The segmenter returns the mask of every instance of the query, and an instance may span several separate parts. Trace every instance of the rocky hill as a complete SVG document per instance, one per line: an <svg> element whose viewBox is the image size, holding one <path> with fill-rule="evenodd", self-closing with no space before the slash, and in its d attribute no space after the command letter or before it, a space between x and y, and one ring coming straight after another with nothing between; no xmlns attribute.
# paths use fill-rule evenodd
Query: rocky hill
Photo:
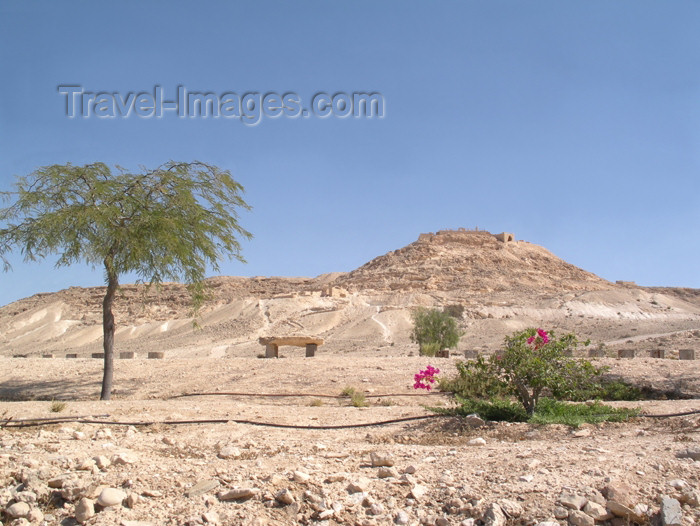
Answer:
<svg viewBox="0 0 700 526"><path fill-rule="evenodd" d="M338 278L334 283L354 291L360 291L370 289L384 291L445 291L464 294L480 294L506 291L515 293L602 290L614 288L613 284L562 260L544 248L527 242L510 240L504 235L501 240L487 231L457 230L446 230L431 234L422 234L417 241L407 246L376 258L356 270Z"/></svg>
<svg viewBox="0 0 700 526"><path fill-rule="evenodd" d="M262 350L257 339L264 336L311 335L325 339L324 352L373 353L383 349L405 354L416 351L409 339L412 309L418 306L456 306L465 332L458 351L473 349L494 350L506 334L532 325L574 332L597 343L694 347L700 340L693 333L700 328L700 305L697 292L690 289L653 289L615 285L558 258L544 248L524 241L512 241L512 235L494 235L481 231L456 230L421 235L415 243L376 258L350 273L334 273L311 278L273 277L218 277L209 279L209 298L201 308L195 330L187 290L182 284L164 284L157 288L123 284L115 303L117 351L143 352L164 349L172 356L254 356ZM83 288L73 287L56 293L38 294L0 308L0 355L38 356L44 353L75 353L84 356L101 351L103 287Z"/></svg>

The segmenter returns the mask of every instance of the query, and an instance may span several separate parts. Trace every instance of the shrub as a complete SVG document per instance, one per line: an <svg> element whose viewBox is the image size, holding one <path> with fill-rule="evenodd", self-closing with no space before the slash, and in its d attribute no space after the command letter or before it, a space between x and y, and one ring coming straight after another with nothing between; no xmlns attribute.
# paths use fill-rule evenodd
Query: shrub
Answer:
<svg viewBox="0 0 700 526"><path fill-rule="evenodd" d="M434 356L437 350L455 348L459 341L461 334L458 328L456 319L448 313L435 309L418 308L413 311L412 316L414 326L411 335L411 341L419 344L419 351L421 355Z"/></svg>
<svg viewBox="0 0 700 526"><path fill-rule="evenodd" d="M367 403L365 395L361 392L355 391L351 396L351 404L355 407L366 407L370 404Z"/></svg>
<svg viewBox="0 0 700 526"><path fill-rule="evenodd" d="M548 398L542 398L530 422L537 424L563 424L576 427L584 423L599 423L604 421L619 422L625 421L632 417L638 416L640 410L623 408L614 408L603 404L598 401L590 404L569 403L558 401Z"/></svg>
<svg viewBox="0 0 700 526"><path fill-rule="evenodd" d="M65 409L67 405L66 402L58 401L54 400L51 404L50 411L56 413L61 412Z"/></svg>

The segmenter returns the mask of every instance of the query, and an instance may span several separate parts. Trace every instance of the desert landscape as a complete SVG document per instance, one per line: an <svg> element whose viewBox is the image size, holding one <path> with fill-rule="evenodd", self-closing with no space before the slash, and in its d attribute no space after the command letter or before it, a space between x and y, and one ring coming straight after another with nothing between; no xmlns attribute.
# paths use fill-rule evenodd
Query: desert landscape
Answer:
<svg viewBox="0 0 700 526"><path fill-rule="evenodd" d="M116 334L113 400L100 402L102 337L102 287L70 289L29 297L0 308L0 500L4 524L185 525L207 524L500 525L693 524L700 520L700 362L686 358L700 354L700 290L639 286L629 282L612 283L564 261L542 247L509 235L462 229L420 235L414 243L380 256L351 272L314 277L210 277L208 297L195 319L186 287L169 283L157 288L123 284L115 302ZM589 339L594 363L610 367L607 374L643 388L651 399L610 405L637 407L646 415L628 422L570 427L482 421L435 415L428 407L448 407L454 403L449 393L414 391L413 375L430 363L451 376L459 359L498 351L505 336L531 326ZM419 306L448 308L457 314L464 336L448 358L423 358L410 338L412 309ZM260 337L301 336L323 339L314 356L305 358L304 348L281 346L278 358L267 358ZM368 406L356 407L340 393L349 386L365 394Z"/></svg>

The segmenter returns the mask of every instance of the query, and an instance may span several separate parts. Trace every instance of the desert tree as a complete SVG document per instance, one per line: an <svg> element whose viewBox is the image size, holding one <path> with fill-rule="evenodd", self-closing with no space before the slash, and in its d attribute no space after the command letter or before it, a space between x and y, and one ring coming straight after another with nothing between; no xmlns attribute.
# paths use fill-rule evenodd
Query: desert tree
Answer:
<svg viewBox="0 0 700 526"><path fill-rule="evenodd" d="M437 351L456 347L459 341L461 335L456 318L447 312L436 309L429 309L421 307L412 310L412 318L414 326L410 336L412 341L419 344L419 354L424 355L431 356L435 355Z"/></svg>
<svg viewBox="0 0 700 526"><path fill-rule="evenodd" d="M77 166L70 164L43 167L16 181L13 190L2 194L9 206L0 209L0 258L6 271L10 266L4 255L18 247L27 262L53 255L57 256L57 268L83 262L104 268L106 288L102 306L103 326L104 369L101 393L101 400L110 400L112 387L115 323L112 309L121 274L134 273L142 283L157 284L165 280L185 282L191 294L195 310L200 306L205 294L204 278L208 267L217 272L219 261L228 257L243 261L239 239L253 237L238 223L238 210L250 208L242 197L243 187L233 179L229 171L201 162L169 162L153 170L141 169L139 174L117 167L112 171L104 162Z"/></svg>

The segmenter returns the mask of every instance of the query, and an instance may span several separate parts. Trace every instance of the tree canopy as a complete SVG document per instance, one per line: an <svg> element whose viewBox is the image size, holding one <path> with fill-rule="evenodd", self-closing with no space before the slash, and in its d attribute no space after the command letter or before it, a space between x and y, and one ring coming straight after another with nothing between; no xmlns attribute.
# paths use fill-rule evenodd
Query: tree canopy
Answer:
<svg viewBox="0 0 700 526"><path fill-rule="evenodd" d="M421 355L426 355L433 356L438 350L453 348L457 346L461 334L457 324L457 320L447 312L436 309L417 308L412 313L412 317L414 325L411 335L411 340L419 345L419 351Z"/></svg>
<svg viewBox="0 0 700 526"><path fill-rule="evenodd" d="M17 246L27 262L58 254L57 267L66 266L79 262L104 266L107 288L103 306L105 369L101 398L110 399L114 325L111 308L120 275L134 272L145 283L159 283L166 280L188 283L196 309L204 298L203 280L208 269L219 270L218 262L226 257L243 261L239 239L253 237L238 224L238 210L250 208L243 199L243 187L233 179L229 171L197 161L191 163L171 161L155 169L132 173L118 166L114 171L102 162L77 167L71 164L46 166L16 181L14 191L1 193L11 203L0 211L0 257L7 271L10 265L4 255Z"/></svg>

